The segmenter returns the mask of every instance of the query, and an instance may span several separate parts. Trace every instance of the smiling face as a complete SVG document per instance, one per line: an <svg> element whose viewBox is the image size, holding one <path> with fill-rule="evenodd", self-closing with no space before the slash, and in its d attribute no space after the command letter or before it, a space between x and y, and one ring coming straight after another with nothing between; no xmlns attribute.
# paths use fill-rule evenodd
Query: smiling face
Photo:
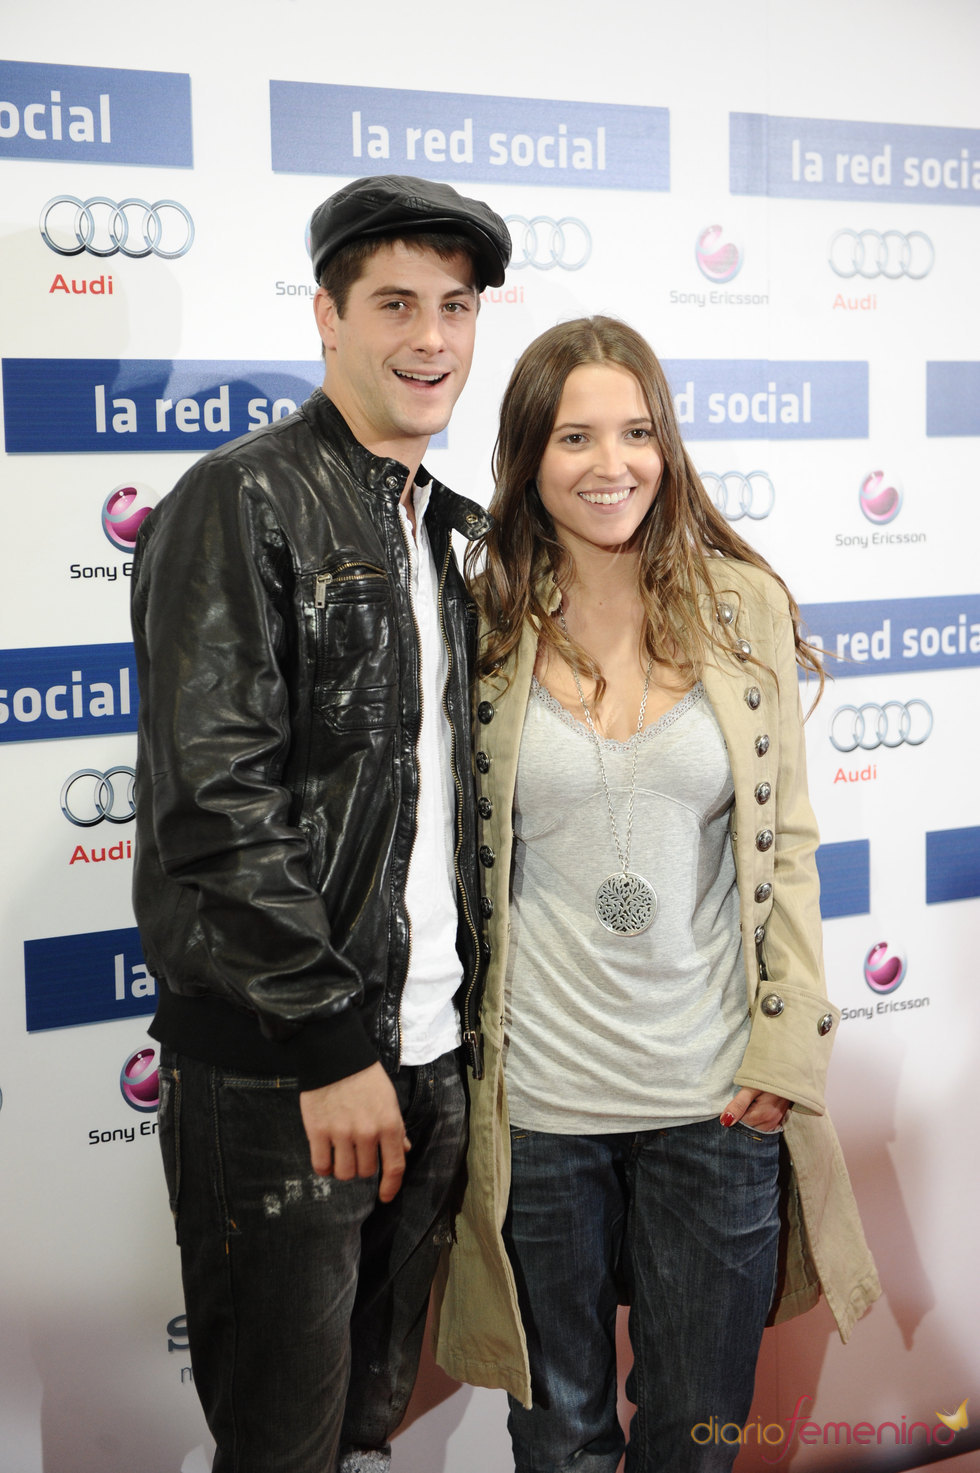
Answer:
<svg viewBox="0 0 980 1473"><path fill-rule="evenodd" d="M350 289L342 317L328 293L320 289L315 298L316 319L325 350L324 391L344 416L358 440L375 454L395 456L415 471L431 435L445 428L470 370L479 302L472 264L465 252L444 260L432 250L397 241L380 247L366 262L363 273Z"/></svg>
<svg viewBox="0 0 980 1473"><path fill-rule="evenodd" d="M609 550L627 549L651 507L660 484L664 464L655 439L651 415L638 381L628 370L610 363L585 363L571 370L565 382L555 421L536 476L539 498L553 521L557 537L573 557L588 547Z"/></svg>

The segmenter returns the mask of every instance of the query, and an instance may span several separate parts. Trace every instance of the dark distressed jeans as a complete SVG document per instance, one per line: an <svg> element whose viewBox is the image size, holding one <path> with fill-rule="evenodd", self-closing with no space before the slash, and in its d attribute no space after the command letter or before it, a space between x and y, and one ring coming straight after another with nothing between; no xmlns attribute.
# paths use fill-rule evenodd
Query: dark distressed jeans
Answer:
<svg viewBox="0 0 980 1473"><path fill-rule="evenodd" d="M314 1175L294 1081L239 1076L162 1049L159 1136L180 1249L191 1360L197 1391L217 1447L213 1473L333 1473L352 1449L376 1450L366 1466L385 1467L391 1436L404 1414L416 1377L431 1280L448 1231L450 1201L465 1149L465 1096L460 1059L453 1052L426 1066L403 1067L394 1081L411 1146L402 1187L391 1204L377 1201L378 1176L342 1182Z"/></svg>
<svg viewBox="0 0 980 1473"><path fill-rule="evenodd" d="M512 1398L508 1422L518 1473L616 1473L625 1443L617 1415L616 1316L623 1288L630 1301L629 1332L635 1360L625 1389L636 1406L626 1453L626 1473L726 1473L739 1449L713 1439L715 1426L743 1425L750 1411L759 1345L774 1289L779 1229L777 1186L780 1134L763 1135L739 1124L726 1129L716 1119L684 1126L604 1136L546 1134L512 1127L512 1194L503 1233L514 1270L530 1359L533 1405L529 1411Z"/></svg>

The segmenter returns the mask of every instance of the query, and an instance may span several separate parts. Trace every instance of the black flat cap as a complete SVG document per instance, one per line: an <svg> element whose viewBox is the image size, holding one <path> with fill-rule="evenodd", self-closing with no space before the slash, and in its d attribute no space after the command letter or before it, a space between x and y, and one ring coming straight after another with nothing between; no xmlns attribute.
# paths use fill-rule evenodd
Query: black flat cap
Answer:
<svg viewBox="0 0 980 1473"><path fill-rule="evenodd" d="M402 236L418 231L444 231L462 236L474 249L480 289L503 284L512 249L511 235L503 219L482 202L464 197L447 184L401 175L363 177L340 189L317 208L310 223L311 255L315 277L318 282L322 268L341 247L357 239L374 236Z"/></svg>

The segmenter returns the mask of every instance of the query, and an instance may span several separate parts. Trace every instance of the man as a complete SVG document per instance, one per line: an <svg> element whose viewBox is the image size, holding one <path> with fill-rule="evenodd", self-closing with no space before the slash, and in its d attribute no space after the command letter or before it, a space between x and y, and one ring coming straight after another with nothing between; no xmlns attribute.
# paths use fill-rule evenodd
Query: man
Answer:
<svg viewBox="0 0 980 1473"><path fill-rule="evenodd" d="M487 527L485 513L432 480L420 464L430 436L445 426L469 372L481 289L503 283L511 237L498 215L442 184L393 176L355 181L319 206L311 223L316 315L326 361L323 386L289 417L203 457L146 522L134 567L133 620L141 694L135 911L160 998L151 1033L161 1044L160 1134L181 1255L194 1379L217 1445L215 1473L355 1473L382 1468L414 1383L431 1279L449 1224L450 1192L462 1158L465 1114L459 1052L461 1033L478 1068L475 824L468 770L468 653L476 625L450 546L451 530L473 539Z"/></svg>

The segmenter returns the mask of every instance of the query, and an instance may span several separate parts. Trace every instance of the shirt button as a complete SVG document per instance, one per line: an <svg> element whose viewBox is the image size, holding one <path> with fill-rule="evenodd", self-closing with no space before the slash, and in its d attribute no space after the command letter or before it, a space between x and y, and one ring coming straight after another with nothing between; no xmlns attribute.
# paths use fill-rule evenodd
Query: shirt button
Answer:
<svg viewBox="0 0 980 1473"><path fill-rule="evenodd" d="M761 1007L762 1012L768 1017L778 1017L784 1010L785 1005L783 999L778 995L774 993L768 995L762 1000Z"/></svg>
<svg viewBox="0 0 980 1473"><path fill-rule="evenodd" d="M478 718L481 723L485 725L489 724L493 720L495 713L495 709L492 703L488 701L483 701L478 704L477 712Z"/></svg>
<svg viewBox="0 0 980 1473"><path fill-rule="evenodd" d="M756 887L754 894L754 898L757 903L764 903L769 899L772 893L772 885L768 882L764 882Z"/></svg>
<svg viewBox="0 0 980 1473"><path fill-rule="evenodd" d="M490 770L491 760L486 752L481 750L477 752L475 760L477 768L481 774L486 774Z"/></svg>
<svg viewBox="0 0 980 1473"><path fill-rule="evenodd" d="M494 901L488 896L482 896L480 902L480 912L483 917L488 919L493 916L494 908Z"/></svg>
<svg viewBox="0 0 980 1473"><path fill-rule="evenodd" d="M756 847L761 852L767 851L772 845L774 841L774 833L769 829L764 829L757 834L756 839Z"/></svg>
<svg viewBox="0 0 980 1473"><path fill-rule="evenodd" d="M760 689L754 686L747 689L745 693L745 700L750 709L755 710L761 705L761 694Z"/></svg>
<svg viewBox="0 0 980 1473"><path fill-rule="evenodd" d="M480 815L485 820L491 818L493 811L493 805L491 800L485 796L481 796L478 801L477 807Z"/></svg>
<svg viewBox="0 0 980 1473"><path fill-rule="evenodd" d="M488 845L482 845L479 850L479 858L484 867L489 869L493 867L496 858L494 850Z"/></svg>

